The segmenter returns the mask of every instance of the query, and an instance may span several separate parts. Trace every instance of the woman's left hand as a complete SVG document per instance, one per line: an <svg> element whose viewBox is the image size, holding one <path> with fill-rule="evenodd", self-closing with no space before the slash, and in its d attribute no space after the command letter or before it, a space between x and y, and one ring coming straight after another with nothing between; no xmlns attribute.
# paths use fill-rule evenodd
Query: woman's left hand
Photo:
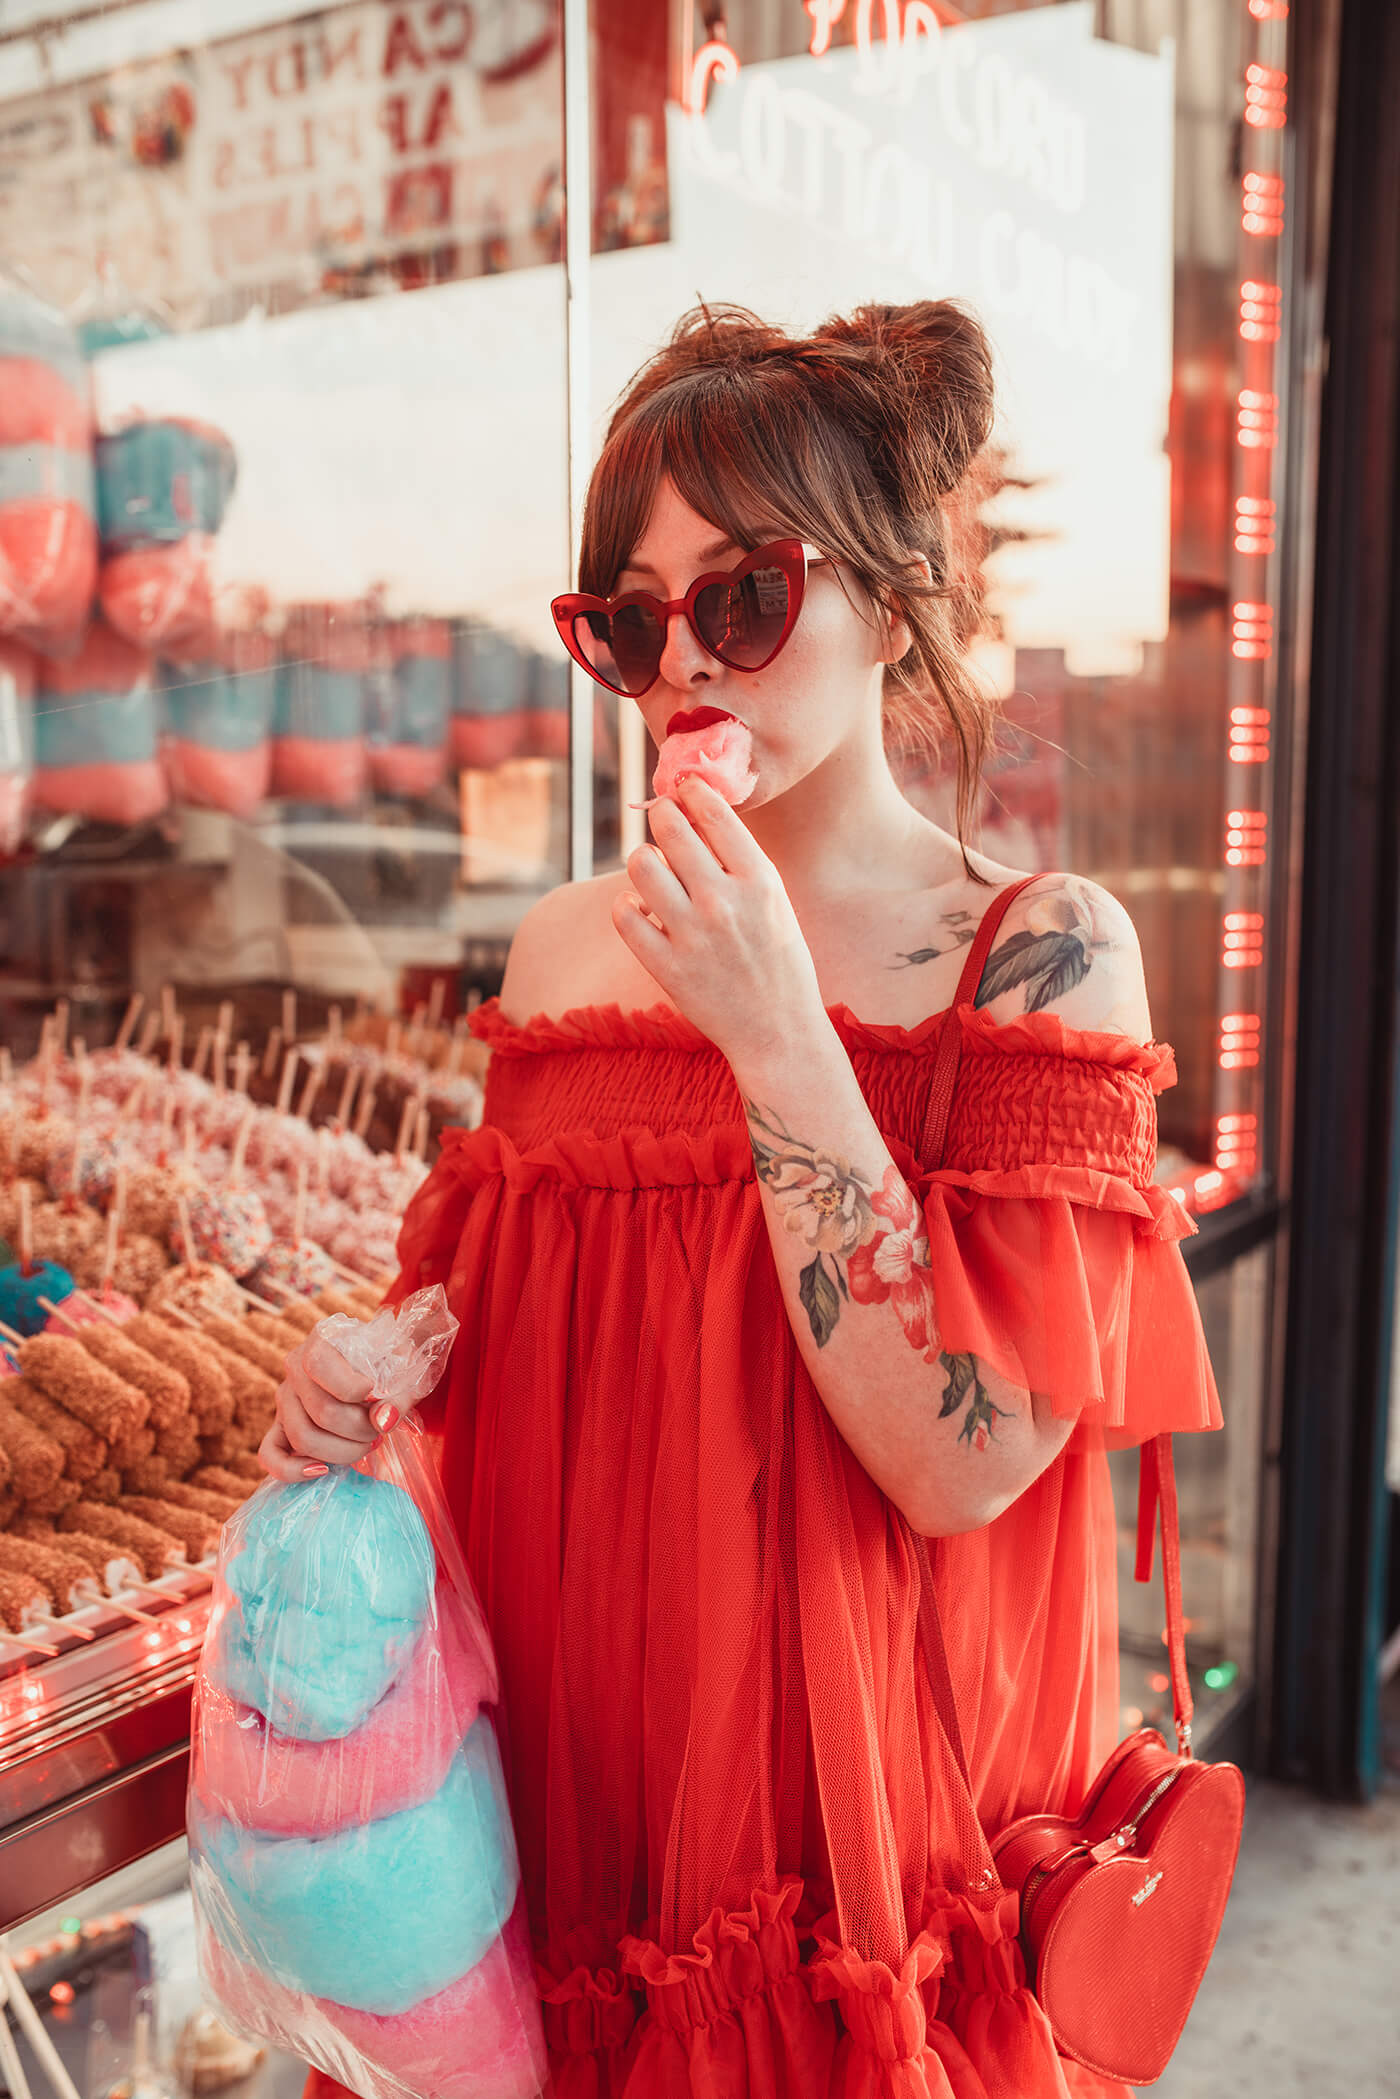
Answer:
<svg viewBox="0 0 1400 2099"><path fill-rule="evenodd" d="M790 1049L797 1035L826 1019L814 962L779 874L735 812L718 792L692 775L678 790L684 806L663 798L649 812L656 846L640 846L628 857L627 872L635 894L619 893L612 906L613 923L621 938L680 1012L718 1047L736 1069Z"/></svg>

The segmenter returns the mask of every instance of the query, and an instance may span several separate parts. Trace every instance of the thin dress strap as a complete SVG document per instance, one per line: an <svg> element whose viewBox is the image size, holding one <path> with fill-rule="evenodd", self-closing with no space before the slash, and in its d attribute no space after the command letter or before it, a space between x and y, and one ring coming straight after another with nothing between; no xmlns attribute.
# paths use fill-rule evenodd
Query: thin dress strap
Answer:
<svg viewBox="0 0 1400 2099"><path fill-rule="evenodd" d="M968 951L952 1005L949 1010L939 1039L919 1155L927 1171L935 1170L941 1162L962 1044L961 1008L974 1004L992 944L1007 910L1021 892L1040 877L1033 873L1006 887L995 896L981 920Z"/></svg>

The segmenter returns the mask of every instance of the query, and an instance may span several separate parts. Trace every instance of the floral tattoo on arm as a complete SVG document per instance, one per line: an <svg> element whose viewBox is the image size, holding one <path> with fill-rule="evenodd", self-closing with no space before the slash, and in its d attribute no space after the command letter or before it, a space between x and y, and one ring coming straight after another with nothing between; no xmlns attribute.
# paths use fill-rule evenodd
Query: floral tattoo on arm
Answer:
<svg viewBox="0 0 1400 2099"><path fill-rule="evenodd" d="M843 1303L891 1304L908 1340L928 1365L939 1364L947 1376L938 1410L940 1420L964 1409L958 1440L981 1452L995 1437L995 1420L1010 1413L992 1402L971 1353L952 1354L940 1348L929 1246L918 1205L898 1169L891 1163L878 1191L845 1160L794 1136L772 1112L745 1101L757 1179L770 1192L788 1231L801 1235L813 1256L799 1275L799 1297L818 1348L826 1346L839 1321Z"/></svg>

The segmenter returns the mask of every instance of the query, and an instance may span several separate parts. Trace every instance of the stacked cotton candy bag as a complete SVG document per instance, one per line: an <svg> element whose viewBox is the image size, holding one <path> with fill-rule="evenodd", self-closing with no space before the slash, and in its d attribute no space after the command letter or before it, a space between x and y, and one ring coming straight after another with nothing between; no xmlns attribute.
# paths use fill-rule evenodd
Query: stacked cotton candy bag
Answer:
<svg viewBox="0 0 1400 2099"><path fill-rule="evenodd" d="M492 769L523 753L527 712L523 657L511 639L474 618L459 621L454 632L451 743L452 763L463 768Z"/></svg>
<svg viewBox="0 0 1400 2099"><path fill-rule="evenodd" d="M42 651L66 652L79 642L89 615L97 568L92 412L88 371L77 336L62 318L14 280L0 273L0 632Z"/></svg>
<svg viewBox="0 0 1400 2099"><path fill-rule="evenodd" d="M183 803L220 810L244 820L251 819L267 795L271 773L270 734L276 691L276 645L268 636L253 632L224 635L214 657L198 665L164 665L160 674L166 730L165 759L174 798Z"/></svg>
<svg viewBox="0 0 1400 2099"><path fill-rule="evenodd" d="M183 661L207 655L215 639L211 550L236 482L236 458L228 438L208 425L186 418L133 416L97 441L97 492L102 551L99 592L103 613L112 627L137 646L162 650Z"/></svg>
<svg viewBox="0 0 1400 2099"><path fill-rule="evenodd" d="M409 1418L360 1465L287 1487L269 1482L225 1526L212 1611L196 1692L189 1814L191 1874L204 1982L231 2025L307 2059L368 2099L538 2099L547 2074L520 1875L492 1713L499 1687L489 1639L434 1474ZM440 1285L365 1323L337 1316L318 1329L403 1414L439 1382L456 1328Z"/></svg>
<svg viewBox="0 0 1400 2099"><path fill-rule="evenodd" d="M382 703L370 727L369 760L373 785L384 795L421 799L444 781L447 771L447 746L452 697L452 629L445 620L419 619L401 623L392 636L391 661L381 685Z"/></svg>
<svg viewBox="0 0 1400 2099"><path fill-rule="evenodd" d="M112 631L101 619L93 619L79 653L68 658L40 658L34 720L35 769L33 795L36 804L51 811L76 814L94 821L126 826L144 822L160 812L168 801L166 778L158 756L158 718L151 657Z"/></svg>
<svg viewBox="0 0 1400 2099"><path fill-rule="evenodd" d="M380 641L360 606L306 605L292 608L285 628L273 720L271 790L274 796L342 808L352 806L364 795L368 780L366 729L369 689L379 667Z"/></svg>
<svg viewBox="0 0 1400 2099"><path fill-rule="evenodd" d="M567 657L555 658L536 654L526 673L528 701L523 742L523 756L564 759L568 757L570 742L570 665Z"/></svg>

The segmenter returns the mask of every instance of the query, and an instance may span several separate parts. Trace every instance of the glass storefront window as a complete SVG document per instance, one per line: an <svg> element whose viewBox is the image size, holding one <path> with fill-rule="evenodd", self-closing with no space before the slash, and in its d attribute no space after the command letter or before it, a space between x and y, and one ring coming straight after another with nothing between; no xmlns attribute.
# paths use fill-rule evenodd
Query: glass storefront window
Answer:
<svg viewBox="0 0 1400 2099"><path fill-rule="evenodd" d="M1101 882L1128 906L1142 942L1156 1034L1176 1047L1180 1083L1161 1096L1159 1177L1201 1225L1208 1253L1216 1214L1278 1192L1276 1104L1284 935L1271 916L1286 887L1288 764L1274 668L1285 560L1279 515L1287 376L1287 8L1270 0L921 4L919 0L676 0L667 53L635 36L625 0L591 0L595 175L588 339L595 441L626 378L696 300L737 303L797 330L866 301L964 298L988 329L997 360L998 426L949 517L951 543L981 611L968 655L1003 704L999 751L984 780L975 844L1011 867L1073 870ZM1222 1437L1177 1439L1190 1656L1203 1733L1248 1697L1253 1676L1261 1443L1275 1249L1268 1243L1203 1280L1199 1294L1229 1426ZM1160 1580L1133 1582L1136 1457L1112 1462L1121 1523L1122 1729L1169 1718ZM906 762L907 796L949 828L955 819L951 765ZM633 713L619 723L623 776L644 780L654 756ZM621 850L643 837L642 818L623 806Z"/></svg>
<svg viewBox="0 0 1400 2099"><path fill-rule="evenodd" d="M227 39L143 5L80 18L53 46L15 33L0 45L0 535L10 522L0 648L14 750L6 761L42 871L6 884L11 1042L25 1043L22 1014L59 991L77 1000L76 1032L101 1040L132 984L228 985L279 976L331 998L395 1002L407 969L455 978L473 942L487 990L524 904L568 871L569 686L547 611L568 570L560 35L550 0L487 10L412 0L401 6L348 5L303 18L257 3L229 12ZM100 942L88 937L91 892L118 867L125 901Z"/></svg>
<svg viewBox="0 0 1400 2099"><path fill-rule="evenodd" d="M1122 897L1141 934L1157 1036L1176 1045L1181 1083L1162 1097L1160 1177L1205 1226L1281 1188L1278 1117L1291 738L1274 668L1288 609L1283 500L1290 328L1287 0L657 0L354 0L305 16L274 0L149 0L56 12L51 0L9 0L0 23L0 1041L23 1058L57 999L91 1047L110 1042L130 993L177 987L189 1034L232 1008L273 1098L281 1037L332 1032L352 1000L444 1022L498 988L509 938L531 901L559 881L617 867L639 839L653 757L638 712L569 669L548 606L573 580L581 495L611 407L633 371L698 299L738 303L799 329L868 300L962 297L987 326L997 358L999 424L948 524L981 617L968 654L1004 709L973 842L1010 866L1082 872ZM1246 1689L1254 1634L1259 1453L1272 1244L1200 1284L1230 1427L1181 1454L1183 1536L1199 1693ZM1154 1707L1160 1600L1124 1573L1124 1726ZM910 800L951 825L952 780L939 762L905 762ZM396 1096L376 1148L403 1151L408 1127ZM1131 1460L1113 1460L1123 1526L1131 1523ZM392 1065L402 1036L386 1019L374 1039Z"/></svg>
<svg viewBox="0 0 1400 2099"><path fill-rule="evenodd" d="M247 0L224 39L172 35L166 13L130 6L76 19L61 39L45 39L19 8L0 43L0 351L18 371L37 328L48 373L11 388L0 512L26 502L19 453L46 459L51 516L69 517L67 571L16 570L29 610L0 607L0 832L27 830L46 863L32 894L7 899L11 986L48 987L43 945L66 957L81 996L114 1007L135 972L184 974L202 950L235 979L270 935L289 974L333 994L390 996L405 964L451 969L465 940L483 960L479 989L530 895L589 866L615 866L639 836L649 756L630 708L575 692L572 725L594 725L571 759L571 679L547 616L569 571L574 507L610 404L638 362L698 296L801 325L866 298L963 296L990 329L998 359L1001 419L953 524L983 609L970 653L1002 699L1006 717L980 811L981 843L1013 865L1074 868L1104 881L1129 905L1142 936L1158 1033L1177 1045L1181 1084L1162 1103L1162 1177L1198 1213L1262 1190L1275 1174L1265 1107L1276 999L1275 872L1285 852L1274 678L1285 281L1286 8L1231 0L1002 5L812 0L350 5L286 21L273 0ZM121 860L131 890L122 932L95 955L80 930L93 870ZM142 919L141 853L188 898L176 956ZM566 265L565 144L591 187L590 267ZM909 770L914 801L947 820L950 785L937 766ZM91 387L95 431L64 428L64 373ZM589 92L566 141L565 48Z"/></svg>
<svg viewBox="0 0 1400 2099"><path fill-rule="evenodd" d="M978 843L1012 866L1074 869L1105 883L1130 908L1142 940L1158 1035L1176 1045L1181 1083L1163 1097L1161 1175L1187 1210L1203 1214L1270 1185L1273 1141L1264 1121L1275 868L1284 852L1273 678L1280 436L1286 7L1261 4L972 4L952 10L905 0L749 0L673 7L670 63L638 43L622 0L592 0L598 99L591 354L597 422L636 364L696 298L737 302L797 328L871 298L964 297L986 325L998 356L999 427L950 524L983 613L970 653L1004 704L1001 751L985 782ZM951 824L951 780L938 765L905 769L909 798Z"/></svg>

